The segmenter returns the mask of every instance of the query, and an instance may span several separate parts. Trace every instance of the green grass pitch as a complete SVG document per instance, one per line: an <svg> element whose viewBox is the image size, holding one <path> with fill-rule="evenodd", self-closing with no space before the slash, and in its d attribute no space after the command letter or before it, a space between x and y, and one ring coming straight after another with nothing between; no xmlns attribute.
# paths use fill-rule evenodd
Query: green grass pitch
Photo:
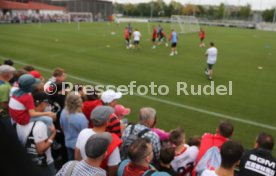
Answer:
<svg viewBox="0 0 276 176"><path fill-rule="evenodd" d="M141 48L135 51L126 49L123 37L123 31L126 24L122 23L118 26L110 23L81 23L79 32L76 23L66 24L33 24L11 25L0 25L0 58L11 58L21 63L16 64L17 69L22 67L22 63L26 63L53 70L57 66L64 68L68 74L102 83L118 85L122 84L128 85L130 81L136 81L138 85L144 84L149 85L152 81L159 85L164 84L170 86L170 93L165 96L153 96L159 100L187 105L196 108L231 116L244 120L272 126L274 130L234 121L235 129L233 138L241 141L247 149L252 147L256 136L259 132L264 131L276 136L276 113L275 109L276 103L276 33L242 29L214 27L205 27L206 33L206 45L211 41L215 42L219 52L218 61L214 68L214 78L215 84L228 84L228 81L233 81L233 96L194 96L176 95L176 83L183 80L189 84L204 85L211 83L205 78L204 71L207 62L204 56L206 48L198 48L199 40L196 33L179 36L178 55L174 57L169 57L170 47L158 46L155 50L151 49L152 44L150 31L153 24L141 23L132 23L133 28L138 28L142 34ZM180 126L185 128L187 136L196 135L201 135L205 132L214 132L218 123L222 118L166 103L137 96L124 96L119 102L126 106L131 107L132 111L129 120L137 120L138 109L144 106L151 106L157 109L157 126L167 130ZM166 31L169 35L169 24L162 24ZM88 83L70 78L72 82L88 84ZM47 72L42 72L46 79L51 75ZM115 31L115 35L110 34ZM261 65L262 69L258 69Z"/></svg>

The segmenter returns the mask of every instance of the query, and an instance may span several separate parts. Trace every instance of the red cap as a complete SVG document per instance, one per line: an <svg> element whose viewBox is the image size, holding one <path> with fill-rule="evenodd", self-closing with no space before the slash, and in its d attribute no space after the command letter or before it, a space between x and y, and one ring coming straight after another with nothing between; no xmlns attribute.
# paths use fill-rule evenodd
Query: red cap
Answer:
<svg viewBox="0 0 276 176"><path fill-rule="evenodd" d="M115 114L118 116L122 116L129 115L131 110L129 109L131 108L126 108L122 105L118 104L119 105L116 105L114 109L115 109Z"/></svg>
<svg viewBox="0 0 276 176"><path fill-rule="evenodd" d="M30 74L34 77L40 79L41 77L41 75L39 71L35 70L31 71L28 73Z"/></svg>

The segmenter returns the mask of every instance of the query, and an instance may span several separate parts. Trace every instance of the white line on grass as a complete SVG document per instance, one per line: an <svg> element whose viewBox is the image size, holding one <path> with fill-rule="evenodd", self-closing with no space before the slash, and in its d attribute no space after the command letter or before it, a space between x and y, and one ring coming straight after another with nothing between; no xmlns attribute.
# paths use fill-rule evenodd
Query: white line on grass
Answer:
<svg viewBox="0 0 276 176"><path fill-rule="evenodd" d="M258 127L260 127L276 131L276 127L274 126L269 125L256 122L250 120L246 120L236 117L219 113L203 109L175 102L155 97L144 95L135 94L133 95L138 96L147 99L162 103L170 105L197 112L210 115L214 117L222 118L231 120L242 123ZM106 85L108 84L103 84L99 82L94 81L76 76L74 75L69 75L68 73L68 77L73 79L85 82L96 85ZM39 70L50 73L52 73L52 71L53 70L42 67L34 65L33 66ZM16 63L22 65L27 65L28 63L16 60L12 60ZM2 60L6 59L5 57L1 56L0 57Z"/></svg>

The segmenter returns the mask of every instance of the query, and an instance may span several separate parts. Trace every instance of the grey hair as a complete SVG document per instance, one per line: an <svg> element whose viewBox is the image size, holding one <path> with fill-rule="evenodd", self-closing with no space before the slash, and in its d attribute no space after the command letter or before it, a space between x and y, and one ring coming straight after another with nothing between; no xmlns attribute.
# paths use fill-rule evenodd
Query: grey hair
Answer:
<svg viewBox="0 0 276 176"><path fill-rule="evenodd" d="M156 110L154 108L148 107L144 107L140 109L139 116L139 120L142 122L146 122L151 119L152 119L154 120L156 116Z"/></svg>
<svg viewBox="0 0 276 176"><path fill-rule="evenodd" d="M73 92L70 92L66 97L65 103L65 107L68 113L76 113L81 112L82 104L83 103L81 97Z"/></svg>

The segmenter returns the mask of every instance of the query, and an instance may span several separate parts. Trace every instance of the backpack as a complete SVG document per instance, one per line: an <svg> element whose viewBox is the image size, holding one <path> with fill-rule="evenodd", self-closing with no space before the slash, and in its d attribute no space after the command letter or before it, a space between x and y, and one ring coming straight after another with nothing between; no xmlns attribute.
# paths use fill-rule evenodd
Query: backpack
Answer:
<svg viewBox="0 0 276 176"><path fill-rule="evenodd" d="M145 172L144 173L142 176L169 176L171 175L165 172L160 172L156 171L154 167L151 165L150 164L150 169L149 169ZM120 163L117 174L119 176L123 176L124 170L126 166L131 162L129 161L131 160L127 159L125 160L124 160Z"/></svg>
<svg viewBox="0 0 276 176"><path fill-rule="evenodd" d="M137 134L134 133L134 130L136 125L132 124L131 127L129 135L123 143L121 150L121 159L123 160L128 158L127 154L129 146L137 139L140 138L146 133L150 131L151 130L147 128L141 131Z"/></svg>
<svg viewBox="0 0 276 176"><path fill-rule="evenodd" d="M36 124L36 122L34 122L30 132L27 138L27 140L25 145L25 149L27 154L31 159L37 166L45 166L47 167L46 154L45 153L41 154L40 155L37 151L37 148L35 144L33 133L33 130Z"/></svg>
<svg viewBox="0 0 276 176"><path fill-rule="evenodd" d="M202 172L207 169L208 170L214 170L218 169L221 163L221 159L220 152L219 148L216 146L210 147L200 160L197 165L195 169L197 174L197 176L201 176Z"/></svg>

